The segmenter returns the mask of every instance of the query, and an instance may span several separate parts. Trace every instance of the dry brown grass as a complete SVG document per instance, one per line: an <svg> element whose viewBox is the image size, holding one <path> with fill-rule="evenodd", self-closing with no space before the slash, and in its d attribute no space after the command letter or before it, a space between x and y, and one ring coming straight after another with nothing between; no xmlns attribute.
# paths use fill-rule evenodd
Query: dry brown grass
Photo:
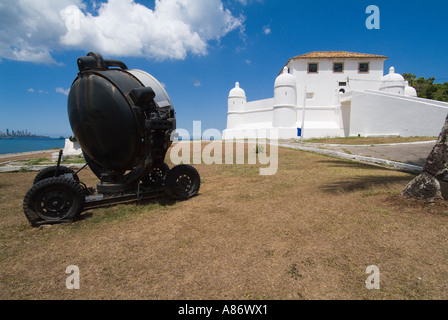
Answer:
<svg viewBox="0 0 448 320"><path fill-rule="evenodd" d="M201 175L202 184L199 196L184 202L173 202L166 198L138 204L119 205L85 212L80 221L41 229L30 227L21 209L23 198L36 173L0 173L0 299L9 299L448 299L448 205L444 202L429 204L400 198L399 191L413 178L409 174L305 152L281 148L279 152L279 171L273 176L258 176L258 165L195 165ZM381 290L369 290L365 288L366 268L369 264L380 267ZM68 290L64 284L68 275L64 272L69 265L77 265L80 270L80 290ZM79 174L82 181L93 187L97 179L86 169Z"/></svg>

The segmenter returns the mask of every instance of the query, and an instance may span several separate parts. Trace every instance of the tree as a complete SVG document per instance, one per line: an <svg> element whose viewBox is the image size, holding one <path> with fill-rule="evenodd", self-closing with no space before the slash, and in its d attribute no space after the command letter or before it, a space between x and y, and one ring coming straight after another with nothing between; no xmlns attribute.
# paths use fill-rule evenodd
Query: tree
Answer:
<svg viewBox="0 0 448 320"><path fill-rule="evenodd" d="M426 160L422 173L412 180L402 191L402 196L414 198L420 200L432 201L443 200L440 185L440 180L444 178L448 173L448 115L443 128L433 149Z"/></svg>
<svg viewBox="0 0 448 320"><path fill-rule="evenodd" d="M409 83L409 85L415 88L419 97L423 98L448 102L448 81L443 84L434 84L435 78L433 77L426 79L423 77L417 78L415 74L409 73L404 73L403 76Z"/></svg>
<svg viewBox="0 0 448 320"><path fill-rule="evenodd" d="M435 90L432 97L433 97L434 100L436 100L448 102L448 84L447 82L443 84L434 84Z"/></svg>

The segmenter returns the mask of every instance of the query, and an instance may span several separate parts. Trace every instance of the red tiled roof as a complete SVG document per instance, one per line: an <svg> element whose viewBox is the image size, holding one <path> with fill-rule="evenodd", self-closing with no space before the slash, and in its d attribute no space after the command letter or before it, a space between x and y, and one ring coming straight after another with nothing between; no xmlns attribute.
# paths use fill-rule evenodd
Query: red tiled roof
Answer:
<svg viewBox="0 0 448 320"><path fill-rule="evenodd" d="M292 60L307 59L351 59L388 59L388 56L370 54L350 52L344 51L316 51L296 56L292 58L287 62L285 66L287 66ZM283 67L282 69L279 74L283 73Z"/></svg>
<svg viewBox="0 0 448 320"><path fill-rule="evenodd" d="M387 59L388 57L381 55L358 53L342 51L315 51L317 52L312 52L297 56L292 58L292 60L299 59L315 59L338 58L353 58L360 59L358 58L377 59Z"/></svg>

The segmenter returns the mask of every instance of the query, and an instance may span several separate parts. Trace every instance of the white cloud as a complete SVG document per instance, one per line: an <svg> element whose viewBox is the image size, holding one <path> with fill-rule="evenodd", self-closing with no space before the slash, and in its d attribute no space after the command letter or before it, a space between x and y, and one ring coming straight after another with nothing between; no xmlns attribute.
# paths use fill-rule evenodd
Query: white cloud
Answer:
<svg viewBox="0 0 448 320"><path fill-rule="evenodd" d="M46 91L45 91L41 89L37 90L38 93L43 94L47 94L50 92ZM29 88L28 90L27 88L27 92L34 93L37 91L33 88Z"/></svg>
<svg viewBox="0 0 448 320"><path fill-rule="evenodd" d="M59 87L54 90L58 93L60 93L66 95L68 95L70 91L70 87L69 89L66 89Z"/></svg>
<svg viewBox="0 0 448 320"><path fill-rule="evenodd" d="M267 25L263 27L263 31L265 35L267 35L271 34L272 30L271 32L271 29L269 25Z"/></svg>
<svg viewBox="0 0 448 320"><path fill-rule="evenodd" d="M252 63L252 61L248 59L247 60L246 58L245 63L250 66Z"/></svg>
<svg viewBox="0 0 448 320"><path fill-rule="evenodd" d="M86 12L87 6L80 0L30 0L14 1L0 0L0 58L51 64L57 63L53 57L54 52L70 49L99 52L106 56L122 57L127 56L152 58L157 60L170 59L184 59L188 54L205 55L210 41L220 39L230 32L237 29L243 30L244 17L235 17L229 10L224 8L221 0L156 0L154 10L130 0L110 0L99 4L95 1L91 7L93 12Z"/></svg>
<svg viewBox="0 0 448 320"><path fill-rule="evenodd" d="M263 0L236 0L239 2L244 6L246 6L253 2L256 2L263 3Z"/></svg>
<svg viewBox="0 0 448 320"><path fill-rule="evenodd" d="M201 86L201 82L198 80L193 78L192 81L192 82L195 87L200 87Z"/></svg>
<svg viewBox="0 0 448 320"><path fill-rule="evenodd" d="M59 10L70 4L77 3L79 4L77 0L58 0L34 1L30 0L14 1L0 0L0 57L20 61L26 61L38 63L56 63L51 54L51 51L58 47L59 38L65 29L65 25L59 14Z"/></svg>

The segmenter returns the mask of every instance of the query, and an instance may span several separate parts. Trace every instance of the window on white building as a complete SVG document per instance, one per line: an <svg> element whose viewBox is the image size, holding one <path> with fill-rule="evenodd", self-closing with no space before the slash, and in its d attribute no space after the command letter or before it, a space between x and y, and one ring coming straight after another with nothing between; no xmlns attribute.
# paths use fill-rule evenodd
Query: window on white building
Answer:
<svg viewBox="0 0 448 320"><path fill-rule="evenodd" d="M318 63L309 63L308 66L308 73L318 73Z"/></svg>
<svg viewBox="0 0 448 320"><path fill-rule="evenodd" d="M333 66L333 72L336 73L343 73L344 71L344 64L342 63L334 63Z"/></svg>
<svg viewBox="0 0 448 320"><path fill-rule="evenodd" d="M368 73L369 71L369 63L359 63L359 72L362 73Z"/></svg>

